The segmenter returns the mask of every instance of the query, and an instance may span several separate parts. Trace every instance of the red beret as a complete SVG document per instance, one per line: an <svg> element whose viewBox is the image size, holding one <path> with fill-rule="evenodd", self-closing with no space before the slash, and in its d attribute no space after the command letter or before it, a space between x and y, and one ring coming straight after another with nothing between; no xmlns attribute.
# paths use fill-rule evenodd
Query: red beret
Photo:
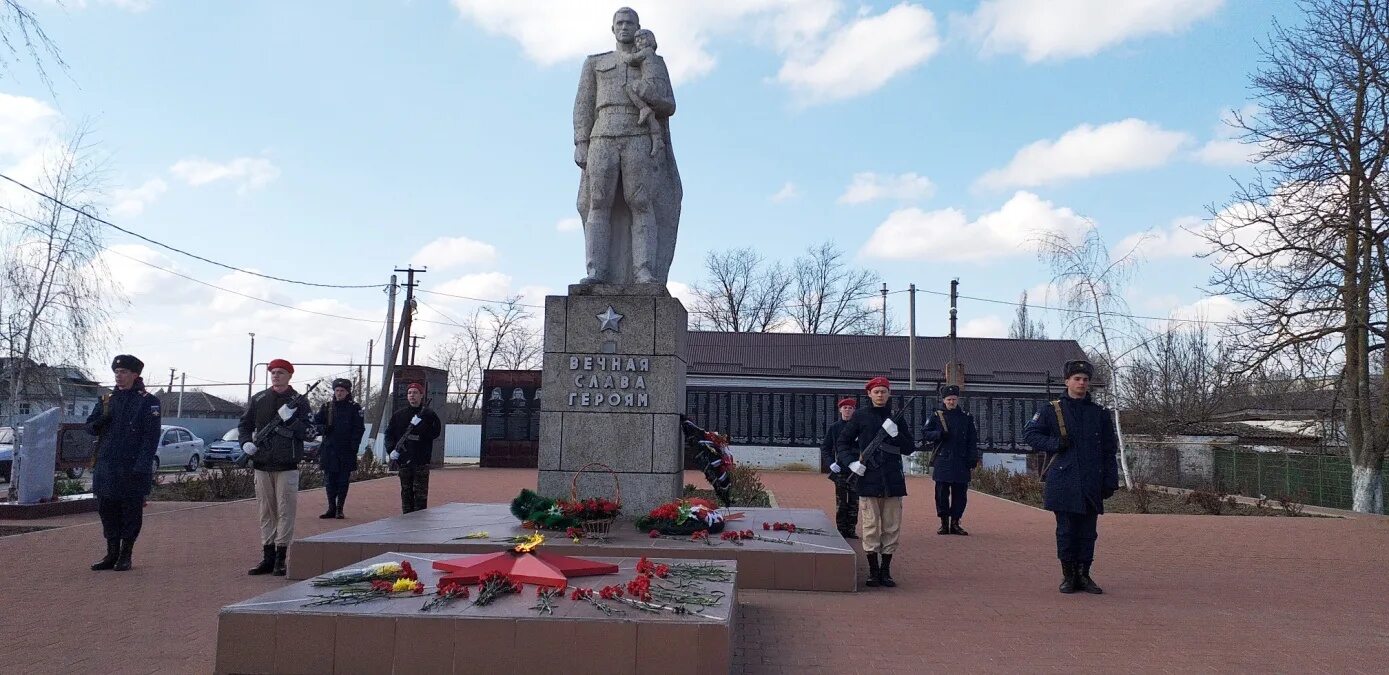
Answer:
<svg viewBox="0 0 1389 675"><path fill-rule="evenodd" d="M425 385L421 382L411 382L407 387L407 391L411 389L419 389L423 394L426 390Z"/></svg>
<svg viewBox="0 0 1389 675"><path fill-rule="evenodd" d="M838 401L837 407L841 408L846 406L851 407L856 407L857 404L855 399L846 397Z"/></svg>
<svg viewBox="0 0 1389 675"><path fill-rule="evenodd" d="M276 359L269 362L268 366L268 370L273 370L278 368L286 370L291 376L294 372L294 366L289 361L282 359Z"/></svg>
<svg viewBox="0 0 1389 675"><path fill-rule="evenodd" d="M879 386L891 389L888 378L882 376L878 376L869 380L865 386L865 391L871 392L871 390Z"/></svg>

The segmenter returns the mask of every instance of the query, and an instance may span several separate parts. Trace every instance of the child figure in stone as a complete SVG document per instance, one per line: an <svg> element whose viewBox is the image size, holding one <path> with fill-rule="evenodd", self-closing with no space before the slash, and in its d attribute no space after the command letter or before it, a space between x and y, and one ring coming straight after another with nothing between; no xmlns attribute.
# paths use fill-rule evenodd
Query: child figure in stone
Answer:
<svg viewBox="0 0 1389 675"><path fill-rule="evenodd" d="M638 124L648 126L652 147L650 155L656 158L663 149L663 130L659 120L643 97L649 87L657 85L659 80L663 80L662 71L655 66L651 57L655 54L657 42L652 31L643 28L634 35L634 44L636 51L629 53L618 52L626 65L640 67L641 76L638 81L625 83L624 88L628 96L639 111ZM670 82L663 82L658 84L668 90Z"/></svg>

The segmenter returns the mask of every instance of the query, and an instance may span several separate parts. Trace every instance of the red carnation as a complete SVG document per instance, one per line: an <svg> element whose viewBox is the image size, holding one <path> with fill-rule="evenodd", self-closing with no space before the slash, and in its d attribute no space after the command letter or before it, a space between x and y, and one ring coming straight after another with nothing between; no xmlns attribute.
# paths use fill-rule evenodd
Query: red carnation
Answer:
<svg viewBox="0 0 1389 675"><path fill-rule="evenodd" d="M769 530L771 529L771 525L765 521L762 525L762 526L764 530Z"/></svg>
<svg viewBox="0 0 1389 675"><path fill-rule="evenodd" d="M662 534L656 529L652 529L649 533L649 538L659 538Z"/></svg>

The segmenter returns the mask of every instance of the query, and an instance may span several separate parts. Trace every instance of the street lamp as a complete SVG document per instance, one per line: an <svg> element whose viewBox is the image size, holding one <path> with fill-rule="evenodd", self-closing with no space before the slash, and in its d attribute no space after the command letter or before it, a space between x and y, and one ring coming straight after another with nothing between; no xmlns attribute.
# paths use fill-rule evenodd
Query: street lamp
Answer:
<svg viewBox="0 0 1389 675"><path fill-rule="evenodd" d="M254 381L254 362L255 333L250 331L250 354L248 372L247 397L247 405L249 405L252 394L252 389Z"/></svg>

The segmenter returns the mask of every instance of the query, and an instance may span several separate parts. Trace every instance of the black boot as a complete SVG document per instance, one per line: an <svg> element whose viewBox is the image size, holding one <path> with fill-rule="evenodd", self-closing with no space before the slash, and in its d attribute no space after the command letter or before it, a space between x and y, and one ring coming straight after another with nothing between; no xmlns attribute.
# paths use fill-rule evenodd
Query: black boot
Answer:
<svg viewBox="0 0 1389 675"><path fill-rule="evenodd" d="M119 543L119 552L118 557L112 569L115 571L129 571L132 567L132 557L134 540L130 539L122 539Z"/></svg>
<svg viewBox="0 0 1389 675"><path fill-rule="evenodd" d="M1076 579L1077 573L1075 564L1062 562L1063 580L1058 589L1060 593L1067 594L1073 594L1076 590Z"/></svg>
<svg viewBox="0 0 1389 675"><path fill-rule="evenodd" d="M896 587L897 583L891 578L890 567L893 556L892 554L883 554L881 557L881 563L879 581L883 587Z"/></svg>
<svg viewBox="0 0 1389 675"><path fill-rule="evenodd" d="M337 510L331 500L327 508L327 511L319 516L320 519L332 519L337 517Z"/></svg>
<svg viewBox="0 0 1389 675"><path fill-rule="evenodd" d="M940 519L941 524L937 532L938 535L946 535L951 534L950 519L946 516L941 516Z"/></svg>
<svg viewBox="0 0 1389 675"><path fill-rule="evenodd" d="M90 569L94 571L110 570L114 568L120 552L120 539L106 539L107 547L105 556L99 561L91 565Z"/></svg>
<svg viewBox="0 0 1389 675"><path fill-rule="evenodd" d="M949 533L953 535L963 535L967 536L969 533L962 528L958 519L952 519L949 528Z"/></svg>
<svg viewBox="0 0 1389 675"><path fill-rule="evenodd" d="M276 556L275 553L275 545L266 543L263 547L263 557L260 563L255 567L248 571L248 575L262 575L270 573L274 568Z"/></svg>
<svg viewBox="0 0 1389 675"><path fill-rule="evenodd" d="M1075 586L1078 590L1093 594L1102 594L1103 590L1091 578L1089 573L1091 564L1088 562L1078 564Z"/></svg>
<svg viewBox="0 0 1389 675"><path fill-rule="evenodd" d="M334 517L337 519L345 519L343 508L345 501L345 495L339 495L336 500Z"/></svg>
<svg viewBox="0 0 1389 675"><path fill-rule="evenodd" d="M285 576L287 573L287 547L277 545L274 549L274 559L273 576Z"/></svg>
<svg viewBox="0 0 1389 675"><path fill-rule="evenodd" d="M869 587L876 587L880 585L880 575L879 554L870 552L867 556L869 568L869 576L864 584Z"/></svg>

